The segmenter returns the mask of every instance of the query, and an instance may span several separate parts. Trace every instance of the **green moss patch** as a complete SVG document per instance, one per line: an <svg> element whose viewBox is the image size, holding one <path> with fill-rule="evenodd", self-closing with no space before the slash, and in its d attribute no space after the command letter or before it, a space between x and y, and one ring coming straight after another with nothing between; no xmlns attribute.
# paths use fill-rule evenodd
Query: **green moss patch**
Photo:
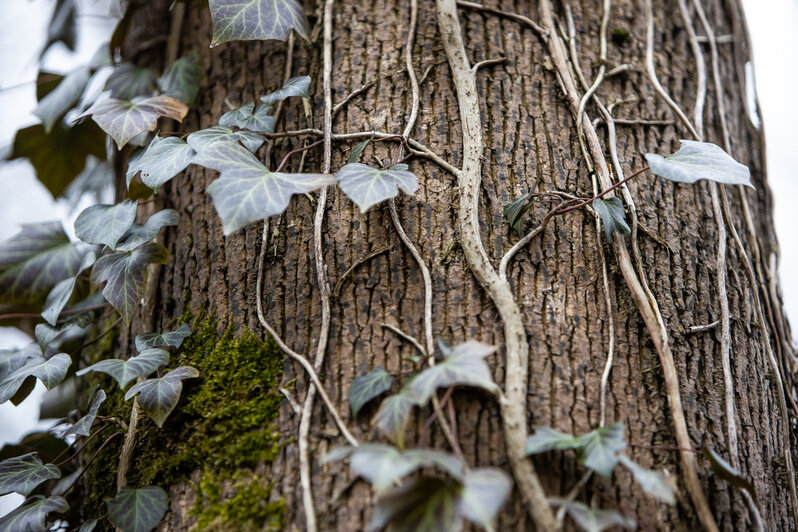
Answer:
<svg viewBox="0 0 798 532"><path fill-rule="evenodd" d="M196 528L200 530L229 530L231 524L235 524L238 530L282 530L282 519L285 503L281 500L269 503L271 485L258 476L240 472L233 475L231 488L234 493L233 497L223 498L222 487L226 479L212 473L204 473L199 483L195 487L197 499L191 514L197 517Z"/></svg>

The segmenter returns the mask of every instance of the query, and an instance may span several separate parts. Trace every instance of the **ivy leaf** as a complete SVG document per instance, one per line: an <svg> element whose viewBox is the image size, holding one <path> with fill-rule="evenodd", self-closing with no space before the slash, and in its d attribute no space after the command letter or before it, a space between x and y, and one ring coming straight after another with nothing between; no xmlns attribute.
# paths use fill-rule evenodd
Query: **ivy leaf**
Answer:
<svg viewBox="0 0 798 532"><path fill-rule="evenodd" d="M109 518L122 532L150 532L160 523L168 508L168 495L162 488L153 486L136 489L125 486L113 499L106 500Z"/></svg>
<svg viewBox="0 0 798 532"><path fill-rule="evenodd" d="M42 496L34 496L27 499L24 504L0 519L0 532L42 532L47 529L46 522L47 515L52 512L66 512L69 508L67 502L61 496L55 496L46 498Z"/></svg>
<svg viewBox="0 0 798 532"><path fill-rule="evenodd" d="M416 404L415 399L408 394L404 389L401 393L390 396L381 402L380 406L372 421L389 439L401 447L404 447L404 437L408 420L412 409Z"/></svg>
<svg viewBox="0 0 798 532"><path fill-rule="evenodd" d="M21 367L0 380L0 404L4 403L14 395L28 377L37 377L45 386L49 390L62 382L72 362L71 357L63 352L47 359L40 355L31 358Z"/></svg>
<svg viewBox="0 0 798 532"><path fill-rule="evenodd" d="M0 495L16 492L26 497L38 486L47 480L60 478L61 474L60 470L53 464L43 464L36 451L0 462Z"/></svg>
<svg viewBox="0 0 798 532"><path fill-rule="evenodd" d="M750 171L748 167L736 161L720 147L712 143L687 140L680 140L681 146L677 152L666 157L650 153L645 155L652 172L656 175L675 182L692 183L702 179L706 179L729 185L740 184L754 188L750 181Z"/></svg>
<svg viewBox="0 0 798 532"><path fill-rule="evenodd" d="M41 356L41 348L36 344L31 344L21 349L15 350L0 350L0 382L26 364L26 363L35 358Z"/></svg>
<svg viewBox="0 0 798 532"><path fill-rule="evenodd" d="M619 198L612 198L608 199L596 198L591 203L592 208L600 215L606 238L611 241L613 231L618 232L624 235L629 235L631 230L625 220L625 214L622 202Z"/></svg>
<svg viewBox="0 0 798 532"><path fill-rule="evenodd" d="M136 217L137 205L132 200L113 205L94 205L87 208L78 216L75 222L75 235L86 243L104 245L112 249L116 247L117 243L132 225Z"/></svg>
<svg viewBox="0 0 798 532"><path fill-rule="evenodd" d="M310 76L302 76L292 78L286 81L281 89L260 98L262 102L270 106L278 102L288 98L297 96L306 98L310 97L308 90L311 80Z"/></svg>
<svg viewBox="0 0 798 532"><path fill-rule="evenodd" d="M494 530L493 524L498 512L507 500L513 485L512 479L504 471L494 468L482 468L470 471L465 474L462 493L458 503L458 511L463 517L487 530Z"/></svg>
<svg viewBox="0 0 798 532"><path fill-rule="evenodd" d="M223 114L219 121L219 126L232 126L237 127L255 132L266 133L272 133L274 130L274 117L268 114L271 112L271 106L267 105L261 105L255 108L253 103L251 102L240 107L227 112Z"/></svg>
<svg viewBox="0 0 798 532"><path fill-rule="evenodd" d="M580 448L580 461L587 467L593 470L603 477L608 478L619 461L617 453L627 447L624 438L624 428L622 423L618 422L611 426L599 428L585 434L579 438Z"/></svg>
<svg viewBox="0 0 798 532"><path fill-rule="evenodd" d="M255 132L247 130L243 130L235 132L228 128L223 126L215 126L210 128L204 129L190 134L186 139L188 143L196 152L200 152L208 145L213 142L220 141L239 142L245 146L249 151L254 152L263 144L265 140L262 136Z"/></svg>
<svg viewBox="0 0 798 532"><path fill-rule="evenodd" d="M101 257L95 264L92 270L91 279L95 285L106 284L102 291L103 295L109 303L117 309L128 324L144 293L147 267L150 263L165 264L168 258L168 252L163 245L153 242L148 242L130 252L116 253Z"/></svg>
<svg viewBox="0 0 798 532"><path fill-rule="evenodd" d="M104 89L111 90L111 97L121 100L129 100L141 96L150 96L154 94L157 88L156 79L156 72L148 68L139 67L131 63L124 63L116 67L106 82Z"/></svg>
<svg viewBox="0 0 798 532"><path fill-rule="evenodd" d="M121 239L114 249L122 251L130 251L157 237L160 232L164 227L178 225L180 217L178 212L172 209L165 209L156 213L149 217L145 224L134 223Z"/></svg>
<svg viewBox="0 0 798 532"><path fill-rule="evenodd" d="M305 15L303 7L297 0L209 0L209 5L213 28L212 46L225 42L236 40L266 40L270 39L286 41L292 29L309 42L309 24Z"/></svg>
<svg viewBox="0 0 798 532"><path fill-rule="evenodd" d="M87 155L92 155L101 159L105 159L105 134L96 124L85 122L69 127L57 121L49 135L45 130L44 125L39 124L18 130L15 135L12 153L10 159L24 158L29 159L35 170L38 179L48 190L54 198L61 196L69 185L85 168Z"/></svg>
<svg viewBox="0 0 798 532"><path fill-rule="evenodd" d="M565 506L568 514L580 527L587 532L601 532L615 526L635 530L637 526L634 520L626 517L614 510L609 510L593 509L580 502L560 499L548 499L552 504L560 506Z"/></svg>
<svg viewBox="0 0 798 532"><path fill-rule="evenodd" d="M159 347L171 347L178 348L182 343L184 339L191 335L192 331L187 324L182 324L177 330L163 333L149 333L139 334L135 339L136 348L140 351L147 349Z"/></svg>
<svg viewBox="0 0 798 532"><path fill-rule="evenodd" d="M182 366L169 372L162 377L149 379L134 385L125 395L126 401L138 394L138 402L143 411L160 427L178 403L182 389L182 380L199 377L199 373L195 368L188 366Z"/></svg>
<svg viewBox="0 0 798 532"><path fill-rule="evenodd" d="M390 389L394 379L382 367L378 367L367 374L356 377L350 387L349 392L349 401L354 417L356 417L361 408L373 399Z"/></svg>
<svg viewBox="0 0 798 532"><path fill-rule="evenodd" d="M101 389L97 388L95 392L93 392L89 398L89 410L87 414L81 418L64 432L63 436L74 434L82 436L89 436L91 428L95 420L101 405L106 399L106 393Z"/></svg>
<svg viewBox="0 0 798 532"><path fill-rule="evenodd" d="M77 104L87 85L90 77L90 69L86 67L80 67L64 77L58 85L47 96L40 100L33 113L43 121L45 133L49 134L52 130L55 123Z"/></svg>
<svg viewBox="0 0 798 532"><path fill-rule="evenodd" d="M192 52L173 62L166 70L158 80L157 84L164 95L174 98L184 103L190 107L194 102L199 90L199 86L203 77L203 66L202 61L196 52Z"/></svg>
<svg viewBox="0 0 798 532"><path fill-rule="evenodd" d="M496 392L498 388L493 381L491 372L484 358L496 351L495 347L475 341L469 341L454 347L450 352L445 354L445 360L435 366L427 368L415 377L409 385L413 396L419 405L426 404L437 389L453 386L470 386L482 388L492 393Z"/></svg>
<svg viewBox="0 0 798 532"><path fill-rule="evenodd" d="M724 480L733 486L744 489L753 497L755 504L757 500L756 491L754 485L749 481L738 471L727 462L710 447L704 447L702 453L709 461L715 474L720 478Z"/></svg>
<svg viewBox="0 0 798 532"><path fill-rule="evenodd" d="M148 146L130 159L126 175L127 185L140 171L142 183L155 190L181 172L190 164L195 154L194 149L183 140L175 137L162 138L155 136Z"/></svg>
<svg viewBox="0 0 798 532"><path fill-rule="evenodd" d="M47 27L48 34L46 43L42 50L40 58L45 54L52 44L59 42L63 42L66 47L71 51L75 51L76 15L77 12L74 0L57 0L50 22Z"/></svg>
<svg viewBox="0 0 798 532"><path fill-rule="evenodd" d="M355 145L351 151L347 160L347 164L357 163L360 156L364 150L373 139L373 137L371 137L362 141Z"/></svg>
<svg viewBox="0 0 798 532"><path fill-rule="evenodd" d="M504 206L504 213L508 220L508 222L513 230L520 234L523 230L523 216L532 207L532 195L528 193L523 195Z"/></svg>
<svg viewBox="0 0 798 532"><path fill-rule="evenodd" d="M638 484L640 485L644 492L670 505L674 505L676 501L675 493L676 489L675 483L672 478L659 471L645 469L633 461L624 454L620 454L618 457L621 464L629 470Z"/></svg>
<svg viewBox="0 0 798 532"><path fill-rule="evenodd" d="M98 519L89 519L82 524L78 532L93 532L93 531L96 527L98 523Z"/></svg>
<svg viewBox="0 0 798 532"><path fill-rule="evenodd" d="M339 187L348 197L357 204L361 212L365 212L372 206L388 199L395 197L400 189L407 194L413 195L419 186L416 176L408 171L407 164L397 164L387 169L377 169L361 163L350 163L343 166L336 175Z"/></svg>
<svg viewBox="0 0 798 532"><path fill-rule="evenodd" d="M113 98L108 98L95 104L81 116L91 115L94 121L109 135L115 140L120 150L126 143L141 133L155 130L158 118L162 116L176 120L181 122L187 111L187 106L176 99L166 96L155 96L147 98L137 98L131 101L125 101Z"/></svg>
<svg viewBox="0 0 798 532"><path fill-rule="evenodd" d="M223 222L224 234L228 235L251 223L283 212L287 207L292 195L312 191L322 186L334 183L334 176L319 174L295 174L271 172L246 149L236 144L224 142L217 142L209 145L195 158L194 163L222 172L221 177L213 182L207 189Z"/></svg>
<svg viewBox="0 0 798 532"><path fill-rule="evenodd" d="M562 433L547 426L535 428L535 433L527 439L526 450L526 455L531 455L538 454L554 450L575 449L579 447L580 443L579 439L569 434Z"/></svg>
<svg viewBox="0 0 798 532"><path fill-rule="evenodd" d="M163 349L153 348L143 351L138 355L127 360L113 359L102 360L77 372L76 375L81 376L89 372L98 372L107 374L114 378L123 390L128 383L140 377L148 376L164 365L168 363L169 359L169 353Z"/></svg>
<svg viewBox="0 0 798 532"><path fill-rule="evenodd" d="M454 532L462 529L462 519L456 510L458 498L462 490L459 483L451 479L421 477L413 479L387 493L377 501L368 530L377 531L389 525L392 532L436 532L443 531Z"/></svg>
<svg viewBox="0 0 798 532"><path fill-rule="evenodd" d="M45 303L45 308L41 315L50 325L55 326L62 311L69 301L71 297L77 282L77 275L86 269L92 266L96 260L96 254L90 250L84 255L82 259L76 275L58 282L52 289L47 296Z"/></svg>

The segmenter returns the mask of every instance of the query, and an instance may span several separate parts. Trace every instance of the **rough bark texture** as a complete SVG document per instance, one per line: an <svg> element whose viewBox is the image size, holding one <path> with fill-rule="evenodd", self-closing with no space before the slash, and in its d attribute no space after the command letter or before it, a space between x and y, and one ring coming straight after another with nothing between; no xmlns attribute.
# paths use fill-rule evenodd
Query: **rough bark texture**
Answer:
<svg viewBox="0 0 798 532"><path fill-rule="evenodd" d="M681 478L677 452L644 447L675 445L661 370L653 345L617 268L611 246L597 238L593 218L584 209L556 218L515 260L508 273L522 309L530 347L528 422L579 434L599 426L599 384L608 348L607 312L614 312L616 354L609 385L606 421L626 424L631 457L646 467L664 468ZM503 217L502 206L527 191L561 190L590 196L591 182L579 148L574 119L548 63L545 46L533 31L508 18L461 8L460 18L471 63L504 55L505 63L483 67L477 75L485 141L480 217L484 247L495 264L517 239ZM660 305L671 338L690 435L695 447L709 446L728 456L719 328L691 334L688 328L720 319L715 279L717 231L707 184L675 185L644 174L629 184L645 231L639 237L647 279ZM321 380L360 440L380 439L364 419L352 420L346 393L354 377L380 365L392 373L406 369L400 358L415 355L412 347L381 326L387 322L423 339L424 286L418 268L392 227L387 203L363 214L339 192L331 190L324 229L324 250L331 284L359 259L389 244L391 249L361 265L347 277L332 301L332 329ZM205 188L217 174L194 167L163 188L165 200L182 214L180 225L165 237L172 259L159 273L153 311L154 327L169 328L180 315L215 316L239 332L249 330L266 339L255 313L255 288L262 227L259 223L226 238ZM731 244L726 258L741 472L753 480L768 529L795 530L782 448L782 416L763 344L769 338L780 355L788 379L792 354L776 293L760 294L768 301L769 331L756 327L753 292L737 249ZM378 0L370 3L337 1L334 20L333 102L373 79L377 84L348 103L332 122L334 133L377 130L401 134L410 111L410 92L402 55L410 18L405 2ZM432 270L434 334L453 343L472 339L503 345L497 312L466 267L455 234L456 187L454 177L435 164L415 158L410 165L422 184L416 196L398 198L399 216ZM313 202L298 196L283 216L270 222L263 295L267 317L290 347L303 354L313 354L321 317L313 260ZM206 74L196 106L180 128L188 132L215 125L229 101L238 106L280 86L285 66L286 44L273 42L230 43L211 49L209 11L198 3L187 3L178 53L199 52ZM750 254L760 245L762 270L770 273L770 256L778 251L770 216L771 198L766 179L762 136L744 113L745 82L738 77L746 44L720 44L721 70L734 157L751 168L756 191L746 190L760 242L751 241L745 227L737 189L726 189L735 222ZM462 162L459 113L431 2L420 2L414 57L416 73L430 72L422 82L419 120L412 135L456 166ZM629 62L631 70L605 80L597 92L606 104L615 103L615 118L674 120L666 104L656 97L644 72L645 19L640 1L615 0L610 17L609 67ZM321 404L316 404L312 431L314 495L321 529L360 530L368 523L373 497L366 483L355 481L344 463L319 464L326 450L344 443ZM680 480L679 504L671 508L645 496L620 468L610 482L593 477L578 499L635 517L642 529L697 530L699 524ZM688 113L694 104L696 76L686 31L674 1L655 5L657 70L662 84ZM457 391L457 437L472 465L507 465L497 404L486 395ZM283 445L273 461L258 464L256 472L273 483L269 499L285 501L282 528L303 529L296 437L299 418L284 400L275 425ZM671 153L688 134L675 120L674 125L618 125L618 152L627 174L644 165L644 152ZM743 497L699 460L701 481L719 526L725 530L749 530L753 523ZM588 79L598 70L600 3L572 1L581 66ZM548 496L564 496L584 473L571 452L556 452L534 459ZM320 42L297 42L291 75L312 75L314 127L321 127ZM186 479L171 486L172 508L163 530L185 530L194 526L195 485ZM705 7L717 35L733 34L734 2L707 1ZM529 530L533 526L517 495L501 514L499 530ZM285 359L282 382L301 402L309 382L301 368ZM722 143L715 95L710 82L705 119L707 140ZM158 22L147 29L166 33L167 2L147 2L140 11ZM535 2L486 0L486 4L537 19ZM604 246L610 274L612 310L604 304L599 246ZM285 129L299 129L307 122L296 100L285 107ZM379 144L363 155L388 161L396 155L396 145ZM302 140L276 141L271 168ZM344 163L352 144L334 143L333 170ZM529 211L527 229L537 224L549 207L543 203ZM496 382L503 384L502 352L491 359ZM322 156L315 149L307 157L305 169L318 169ZM430 443L446 449L442 434L433 431ZM428 412L412 421L411 432L417 434ZM554 5L564 22L564 5Z"/></svg>

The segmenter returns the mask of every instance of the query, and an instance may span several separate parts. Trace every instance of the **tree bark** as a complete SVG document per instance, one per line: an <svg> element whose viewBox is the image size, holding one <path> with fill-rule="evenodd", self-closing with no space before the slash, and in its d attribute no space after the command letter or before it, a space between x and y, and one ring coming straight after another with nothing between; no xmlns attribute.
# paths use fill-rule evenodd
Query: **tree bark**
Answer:
<svg viewBox="0 0 798 532"><path fill-rule="evenodd" d="M627 184L639 215L641 271L657 302L668 334L692 448L713 447L755 484L761 513L768 530L796 530L785 446L796 462L795 432L785 441L785 422L794 418L794 358L775 280L778 248L773 228L762 135L746 114L746 89L742 66L749 58L741 10L736 0L702 2L715 35L734 35L734 41L719 43L719 70L733 158L750 167L756 190L720 187L757 279L753 285L739 248L730 240L724 262L730 317L730 361L739 453L730 458L720 326L694 332L690 328L721 320L717 254L719 229L708 184L679 185L644 174ZM620 467L608 482L593 475L578 496L580 501L635 517L641 529L698 530L701 525L685 483L676 440L658 352L621 272L615 249L597 230L593 216L585 208L557 217L512 260L507 273L529 343L527 426L547 426L578 435L600 426L600 384L612 335L615 352L606 397L606 424L624 423L632 459L647 467L668 470L679 482L678 504L670 508L645 495ZM123 346L147 323L164 330L189 314L196 324L215 317L220 337L228 326L241 338L249 331L267 341L256 312L256 298L263 297L265 316L288 346L312 360L319 339L321 308L314 258L314 197L296 197L284 215L268 220L262 293L255 292L264 226L255 224L226 238L206 188L218 175L194 166L163 188L163 202L181 212L181 223L165 237L171 260L153 278L152 302L139 322L119 337ZM524 193L556 190L592 197L591 173L579 143L576 115L564 94L544 40L529 26L503 15L461 6L459 16L469 63L504 57L504 62L482 66L475 74L483 141L478 217L482 245L493 267L518 239L503 215L503 206ZM395 373L407 370L415 348L382 325L394 325L424 343L424 283L418 265L393 229L388 202L363 213L337 190L330 187L322 230L323 252L332 291L330 336L320 376L325 388L359 441L381 441L365 415L353 420L346 395L353 378L378 366ZM432 273L434 337L455 343L473 339L503 347L490 361L496 383L505 387L505 341L500 313L467 264L458 227L457 178L432 161L414 157L409 164L421 183L417 195L397 197L398 217ZM334 134L374 130L401 135L410 114L412 96L403 57L410 19L409 2L379 0L370 3L338 1L334 4L332 94L334 105L368 82L374 84L347 102L332 120ZM616 119L618 156L626 176L645 165L644 153L671 154L690 133L654 90L645 68L646 20L643 1L615 0L610 11L606 69L630 65L602 82L595 93ZM284 80L288 44L277 42L229 43L209 49L211 29L208 8L189 2L179 18L167 12L169 1L143 4L137 28L144 34L166 34L165 21L183 26L172 39L181 55L195 50L204 60L205 76L196 105L180 128L188 132L215 125L229 103L237 106L278 88ZM269 527L305 530L297 442L299 417L288 400L281 400L272 423L259 429L276 433L278 451L238 472L197 459L194 470L169 475L171 508L162 530L186 530L196 526L212 479L218 483L219 503L234 499L245 483L264 482L267 501L281 508ZM412 61L420 84L420 115L411 135L456 167L464 164L461 110L438 26L435 2L420 2ZM367 527L375 497L365 482L355 480L345 463L321 464L325 451L346 444L323 405L316 401L310 430L312 491L320 530L361 530ZM696 104L697 66L676 1L655 3L654 61L660 82L690 117ZM486 394L456 390L456 436L470 465L510 468L498 403ZM321 7L308 5L314 41L295 40L290 76L312 76L311 117L296 100L286 103L278 131L323 126ZM700 483L720 530L753 529L753 515L740 490L720 479L699 455L697 461ZM555 3L554 15L567 33L566 6L572 9L579 63L589 85L600 69L600 2ZM158 479L140 464L156 462L186 434L194 419L178 416L159 432L144 421L132 457L130 479ZM553 452L532 459L547 497L565 497L585 472L570 452ZM221 512L201 527L218 529L262 528L264 500L254 500L252 513ZM300 366L285 357L278 386L301 405L310 381ZM724 145L717 93L710 77L704 117L704 140ZM530 530L534 527L517 490L499 518L497 530ZM541 21L536 2L485 0L488 6ZM267 165L275 169L286 152L303 145L303 137L275 139ZM373 143L364 154L387 163L397 156L398 143ZM768 359L768 341L775 353L791 411L783 412L778 393L780 383ZM333 141L332 172L344 164L354 142ZM526 231L540 224L551 206L541 201L527 213ZM415 442L430 411L413 416L408 442ZM304 171L319 171L322 151L313 149L304 160ZM610 159L606 124L596 126L605 155ZM427 442L448 450L445 437L436 428ZM147 66L163 67L163 53L148 53ZM747 226L741 193L750 207L753 235ZM603 117L590 101L585 108L590 120ZM342 275L364 257L387 246L385 250ZM691 3L695 32L705 34ZM179 410L196 391L188 384ZM756 307L760 301L766 324L761 328ZM294 157L289 171L299 171L300 157ZM708 68L711 50L702 44ZM608 298L601 272L606 266Z"/></svg>

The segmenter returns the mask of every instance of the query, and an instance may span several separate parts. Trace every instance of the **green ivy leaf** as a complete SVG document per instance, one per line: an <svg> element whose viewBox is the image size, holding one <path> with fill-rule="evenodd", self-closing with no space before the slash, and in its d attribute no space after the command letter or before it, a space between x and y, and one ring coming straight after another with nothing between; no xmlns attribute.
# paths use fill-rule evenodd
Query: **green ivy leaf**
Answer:
<svg viewBox="0 0 798 532"><path fill-rule="evenodd" d="M59 84L45 97L40 100L33 113L43 121L45 133L49 134L52 130L54 125L71 109L78 103L90 79L90 69L85 66L75 70L63 78Z"/></svg>
<svg viewBox="0 0 798 532"><path fill-rule="evenodd" d="M4 350L0 350L0 382L25 365L29 361L37 357L41 356L41 348L36 344L31 344L21 349Z"/></svg>
<svg viewBox="0 0 798 532"><path fill-rule="evenodd" d="M533 455L555 450L574 449L579 448L580 443L579 439L569 434L562 433L547 426L535 428L535 433L527 439L526 450L526 455Z"/></svg>
<svg viewBox="0 0 798 532"><path fill-rule="evenodd" d="M72 434L83 436L89 436L92 425L93 425L101 405L106 399L106 394L102 389L96 388L89 398L89 406L88 413L67 429L62 435L65 436Z"/></svg>
<svg viewBox="0 0 798 532"><path fill-rule="evenodd" d="M380 406L372 421L388 438L399 446L404 448L404 437L408 420L412 409L416 404L415 400L405 389L401 393L390 396L381 402Z"/></svg>
<svg viewBox="0 0 798 532"><path fill-rule="evenodd" d="M228 128L223 126L216 126L205 129L190 134L186 139L189 145L197 152L201 151L210 144L217 141L239 142L251 152L255 152L265 141L264 137L255 132L247 130L242 130L235 132Z"/></svg>
<svg viewBox="0 0 798 532"><path fill-rule="evenodd" d="M56 284L48 294L45 303L45 307L42 316L49 324L55 326L62 311L69 301L71 297L77 282L77 277L80 273L93 265L96 260L96 254L90 249L83 257L77 272L74 276L64 279Z"/></svg>
<svg viewBox="0 0 798 532"><path fill-rule="evenodd" d="M180 216L178 212L172 209L164 209L154 214L148 218L145 224L134 223L120 240L115 249L122 251L130 251L157 237L163 228L169 226L176 226L179 222Z"/></svg>
<svg viewBox="0 0 798 532"><path fill-rule="evenodd" d="M0 519L0 532L42 532L47 530L46 521L47 515L52 512L57 512L62 513L68 510L69 506L65 500L59 496L55 496L46 498L42 496L34 496L27 499L24 504Z"/></svg>
<svg viewBox="0 0 798 532"><path fill-rule="evenodd" d="M82 524L78 532L93 532L93 531L96 527L98 523L98 519L89 519Z"/></svg>
<svg viewBox="0 0 798 532"><path fill-rule="evenodd" d="M215 207L222 220L225 236L249 224L283 212L287 207L292 195L312 191L322 186L334 183L334 176L319 174L295 174L271 172L246 149L236 144L224 142L217 142L209 145L195 158L194 163L219 171L222 175L208 187L207 191L213 198Z"/></svg>
<svg viewBox="0 0 798 532"><path fill-rule="evenodd" d="M240 107L227 112L223 114L219 121L219 126L237 127L255 132L264 133L272 133L274 130L274 117L269 114L271 111L271 106L267 105L261 105L255 108L253 103L251 102Z"/></svg>
<svg viewBox="0 0 798 532"><path fill-rule="evenodd" d="M188 109L186 105L176 99L166 96L155 96L147 98L137 98L131 101L125 101L113 98L108 98L96 103L81 116L91 115L94 121L109 135L115 140L120 150L126 143L141 133L155 130L158 118L162 116L179 121L183 119Z"/></svg>
<svg viewBox="0 0 798 532"><path fill-rule="evenodd" d="M619 461L618 452L626 448L626 443L624 439L624 425L619 422L611 426L599 428L585 434L579 438L580 461L587 467L593 470L603 477L608 478Z"/></svg>
<svg viewBox="0 0 798 532"><path fill-rule="evenodd" d="M111 205L92 205L80 213L75 222L75 235L85 243L102 245L114 249L119 241L132 225L136 217L137 207L136 203L132 201L123 201L122 203Z"/></svg>
<svg viewBox="0 0 798 532"><path fill-rule="evenodd" d="M155 136L147 147L139 152L130 159L126 175L127 185L140 171L142 182L152 189L156 190L188 167L195 155L194 149L183 140L175 137L162 138Z"/></svg>
<svg viewBox="0 0 798 532"><path fill-rule="evenodd" d="M352 383L349 390L349 401L354 417L356 417L361 408L373 399L390 389L394 379L382 367L378 367L367 374L356 377Z"/></svg>
<svg viewBox="0 0 798 532"><path fill-rule="evenodd" d="M302 4L296 0L209 0L209 5L213 28L212 46L224 42L236 40L266 40L270 39L286 41L292 29L309 42L309 26Z"/></svg>
<svg viewBox="0 0 798 532"><path fill-rule="evenodd" d="M444 361L426 369L416 376L409 385L413 396L419 405L426 404L437 389L453 386L470 386L482 388L494 394L498 389L493 381L491 372L484 358L496 351L495 347L480 342L470 341L455 346L449 353L445 353Z"/></svg>
<svg viewBox="0 0 798 532"><path fill-rule="evenodd" d="M61 478L61 471L53 464L43 464L36 451L0 462L0 495L16 492L26 497L40 484L48 480Z"/></svg>
<svg viewBox="0 0 798 532"><path fill-rule="evenodd" d="M129 487L123 487L113 499L106 500L109 518L122 532L150 532L160 523L168 508L168 495L161 487L150 486L137 489Z"/></svg>
<svg viewBox="0 0 798 532"><path fill-rule="evenodd" d="M625 220L625 214L622 202L619 198L611 198L607 199L597 198L591 202L591 206L600 216L607 240L611 240L613 231L625 235L629 235L631 230Z"/></svg>
<svg viewBox="0 0 798 532"><path fill-rule="evenodd" d="M512 489L513 483L509 475L500 469L492 468L483 468L470 471L465 474L461 496L458 502L458 512L468 520L487 530L494 530L494 522L499 510L506 502Z"/></svg>
<svg viewBox="0 0 798 532"><path fill-rule="evenodd" d="M362 141L355 145L351 151L347 160L347 164L357 163L360 156L364 150L373 139L373 137L371 137Z"/></svg>
<svg viewBox="0 0 798 532"><path fill-rule="evenodd" d="M182 380L199 377L199 373L195 368L188 366L182 366L169 372L162 377L149 379L134 385L125 395L125 400L129 400L138 394L138 402L143 411L160 427L178 403L182 389Z"/></svg>
<svg viewBox="0 0 798 532"><path fill-rule="evenodd" d="M129 323L144 293L147 266L152 263L165 264L168 258L168 252L163 245L153 242L148 242L130 252L116 253L101 257L95 264L92 270L91 279L95 285L106 284L102 291L103 295L110 304L119 311L126 323Z"/></svg>
<svg viewBox="0 0 798 532"><path fill-rule="evenodd" d="M392 532L456 532L462 528L462 519L456 510L458 499L462 491L462 485L451 479L421 477L412 479L381 497L376 504L368 530L377 531L389 525Z"/></svg>
<svg viewBox="0 0 798 532"><path fill-rule="evenodd" d="M407 164L398 164L386 169L377 169L361 163L349 163L342 167L336 175L339 187L349 198L357 204L361 212L365 212L372 206L398 195L399 189L412 196L418 188L418 182L416 177L413 173L409 172Z"/></svg>
<svg viewBox="0 0 798 532"><path fill-rule="evenodd" d="M504 213L508 220L508 222L513 230L520 234L523 230L523 216L532 207L531 194L525 194L504 206Z"/></svg>
<svg viewBox="0 0 798 532"><path fill-rule="evenodd" d="M169 353L163 349L153 348L143 351L138 355L127 360L113 359L102 360L77 372L76 375L81 376L89 372L98 372L107 374L114 378L123 390L128 383L140 377L148 376L164 365L168 363L169 359Z"/></svg>
<svg viewBox="0 0 798 532"><path fill-rule="evenodd" d="M142 96L151 96L156 92L157 86L156 79L157 75L156 72L149 68L139 67L131 63L124 63L116 67L106 82L104 89L111 90L111 97L121 100L131 100L134 98Z"/></svg>
<svg viewBox="0 0 798 532"><path fill-rule="evenodd" d="M310 96L308 91L311 80L310 76L302 76L289 79L284 84L281 89L260 98L262 102L270 106L278 102L291 97L300 97L309 98Z"/></svg>
<svg viewBox="0 0 798 532"><path fill-rule="evenodd" d="M49 390L62 382L72 362L71 357L63 352L47 359L41 355L29 358L23 366L6 376L0 383L0 404L4 403L14 395L28 377L37 377L45 386Z"/></svg>
<svg viewBox="0 0 798 532"><path fill-rule="evenodd" d="M676 489L675 483L672 478L659 471L649 470L642 467L623 454L618 455L620 463L630 471L638 484L640 485L644 492L670 505L674 505L676 501L675 493Z"/></svg>
<svg viewBox="0 0 798 532"><path fill-rule="evenodd" d="M727 462L710 447L704 447L702 454L710 463L715 474L720 478L724 480L733 486L746 490L753 498L756 504L757 498L756 491L754 485L743 476L743 475Z"/></svg>
<svg viewBox="0 0 798 532"><path fill-rule="evenodd" d="M565 506L568 514L580 527L587 532L601 532L615 526L635 530L637 526L634 520L626 517L614 510L609 510L593 509L580 502L560 499L548 499L553 504L559 506Z"/></svg>
<svg viewBox="0 0 798 532"><path fill-rule="evenodd" d="M199 90L199 86L203 78L203 64L201 59L196 52L192 52L173 62L158 80L158 85L164 95L172 97L184 103L190 107L193 105Z"/></svg>
<svg viewBox="0 0 798 532"><path fill-rule="evenodd" d="M159 347L171 347L178 348L187 337L191 335L192 331L188 325L184 323L177 330L163 333L147 333L139 334L135 339L136 348L140 351L147 349Z"/></svg>
<svg viewBox="0 0 798 532"><path fill-rule="evenodd" d="M677 152L666 157L650 153L645 155L652 172L656 175L675 182L692 183L702 179L712 180L719 183L731 185L740 184L754 188L750 181L750 171L747 166L743 165L736 161L720 147L712 143L687 140L680 140L681 146Z"/></svg>

